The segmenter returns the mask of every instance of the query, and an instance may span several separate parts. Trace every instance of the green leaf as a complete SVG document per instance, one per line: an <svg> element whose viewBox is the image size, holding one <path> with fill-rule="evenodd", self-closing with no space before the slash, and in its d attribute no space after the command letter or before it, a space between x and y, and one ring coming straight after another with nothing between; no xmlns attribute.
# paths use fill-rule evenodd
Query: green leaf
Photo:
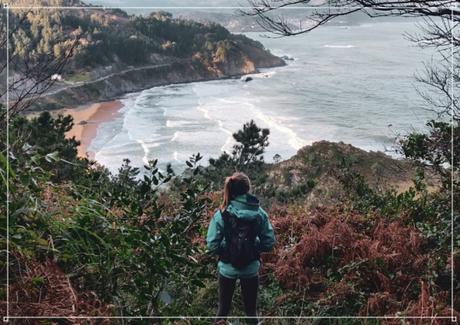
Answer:
<svg viewBox="0 0 460 325"><path fill-rule="evenodd" d="M191 282L192 285L197 286L203 288L205 287L204 281L203 283L201 280L196 279L192 279Z"/></svg>

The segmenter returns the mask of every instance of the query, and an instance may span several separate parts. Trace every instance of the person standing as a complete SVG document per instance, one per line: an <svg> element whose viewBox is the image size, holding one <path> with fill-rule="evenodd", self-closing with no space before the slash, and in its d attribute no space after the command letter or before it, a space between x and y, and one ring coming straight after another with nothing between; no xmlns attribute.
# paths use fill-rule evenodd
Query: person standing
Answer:
<svg viewBox="0 0 460 325"><path fill-rule="evenodd" d="M250 194L251 187L249 177L240 171L225 179L223 194L223 202L220 209L214 215L209 225L207 235L207 246L209 251L219 256L218 269L219 295L219 305L216 319L216 323L225 318L230 312L233 295L237 281L239 278L242 292L245 313L250 323L257 323L257 295L259 283L258 273L260 266L260 253L270 251L274 246L275 238L273 229L266 212L260 207L259 200L254 195Z"/></svg>

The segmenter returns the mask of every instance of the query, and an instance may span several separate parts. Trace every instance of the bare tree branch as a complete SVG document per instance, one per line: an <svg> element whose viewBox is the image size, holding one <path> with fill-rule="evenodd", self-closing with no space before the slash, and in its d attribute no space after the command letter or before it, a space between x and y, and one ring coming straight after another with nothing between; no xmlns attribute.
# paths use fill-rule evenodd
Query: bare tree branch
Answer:
<svg viewBox="0 0 460 325"><path fill-rule="evenodd" d="M430 107L440 115L447 116L453 116L456 121L460 120L460 113L458 97L460 80L459 53L460 37L458 33L460 22L460 7L458 1L452 0L327 0L323 1L307 0L248 0L252 9L242 12L243 15L255 17L258 23L262 28L279 37L297 35L309 32L339 17L361 12L372 18L393 16L402 17L423 17L423 23L419 23L420 32L414 35L406 35L407 38L422 47L433 47L439 55L439 62L426 65L424 73L415 76L423 87L418 87L417 91ZM284 9L298 9L303 9L304 14L298 24L280 14Z"/></svg>
<svg viewBox="0 0 460 325"><path fill-rule="evenodd" d="M16 50L15 36L19 31L22 25L26 23L28 15L33 14L33 10L25 10L23 11L9 11L10 15L10 26L8 34L6 32L0 34L0 43L4 50L0 57L0 75L4 75L8 64L10 69L10 78L4 86L0 87L0 100L5 101L7 90L10 93L9 114L10 119L23 112L33 105L38 98L49 90L57 81L51 77L56 74L61 74L71 58L73 57L82 35L75 35L73 40L56 40L66 44L62 51L62 55L58 57L55 56L51 48L48 53L34 55L30 54L25 57L21 57ZM8 62L6 62L6 54L7 36L9 36L9 49L10 53ZM2 20L1 29L6 31L5 18L6 12L2 11ZM4 124L6 117L6 109L0 112L0 121Z"/></svg>

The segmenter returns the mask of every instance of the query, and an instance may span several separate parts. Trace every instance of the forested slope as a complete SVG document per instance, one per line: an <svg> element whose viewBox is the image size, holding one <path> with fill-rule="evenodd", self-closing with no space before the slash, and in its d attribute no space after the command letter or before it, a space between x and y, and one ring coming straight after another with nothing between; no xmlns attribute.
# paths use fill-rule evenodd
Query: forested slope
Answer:
<svg viewBox="0 0 460 325"><path fill-rule="evenodd" d="M214 23L203 24L188 20L174 18L168 12L153 12L149 16L129 15L119 9L107 9L86 5L82 1L58 0L50 2L32 1L10 1L11 57L10 84L15 84L14 89L9 89L12 100L22 97L32 82L41 81L39 88L44 88L43 81L59 75L51 87L42 93L34 108L49 109L114 98L126 93L164 84L222 78L256 72L258 68L284 65L283 60L273 55L258 42L241 35L232 34L222 26ZM0 56L0 63L5 63L6 57L3 50ZM5 11L1 11L1 21L5 22ZM25 78L34 79L26 82Z"/></svg>

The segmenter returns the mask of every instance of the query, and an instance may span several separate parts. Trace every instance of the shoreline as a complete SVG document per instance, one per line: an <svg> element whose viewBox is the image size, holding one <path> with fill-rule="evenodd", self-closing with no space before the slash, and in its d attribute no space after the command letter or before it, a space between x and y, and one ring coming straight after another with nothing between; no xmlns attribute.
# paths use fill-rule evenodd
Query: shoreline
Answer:
<svg viewBox="0 0 460 325"><path fill-rule="evenodd" d="M127 94L140 92L147 89L164 86L186 84L197 82L204 82L229 79L238 79L247 75L264 73L260 70L280 68L290 65L281 59L282 63L263 64L256 66L254 71L248 72L241 71L237 73L232 73L220 75L210 75L209 72L198 72L191 68L187 64L176 62L167 67L163 66L159 67L144 67L138 70L123 72L123 78L119 75L113 76L107 79L95 80L88 83L66 87L50 94L44 94L29 110L30 114L43 111L58 111L79 105L90 105L99 99L102 103L117 100L122 98ZM107 86L119 85L110 90L106 92ZM93 86L90 94L87 88L90 84ZM57 101L56 96L60 95L61 99ZM159 75L158 77L152 79L152 75Z"/></svg>
<svg viewBox="0 0 460 325"><path fill-rule="evenodd" d="M105 122L113 120L117 115L119 111L123 106L121 100L129 94L141 92L144 88L142 89L121 94L100 102L88 102L78 106L70 106L62 108L46 110L56 117L59 114L72 116L74 125L65 135L67 139L74 138L81 143L77 148L77 157L84 158L95 160L95 152L87 151L92 141L96 136L99 124ZM193 83L198 82L206 82L229 79L237 79L247 75L266 73L263 70L282 68L289 64L279 65L280 66L264 67L258 68L256 72L251 73L214 78L209 78L187 81L172 82L153 86L145 88L146 89L171 85L176 85ZM29 115L39 114L41 110L30 110Z"/></svg>
<svg viewBox="0 0 460 325"><path fill-rule="evenodd" d="M74 126L65 135L67 139L74 138L81 143L77 148L78 151L77 156L82 158L95 159L95 153L87 150L97 134L98 125L102 123L113 120L117 116L119 111L123 105L120 100L113 100L102 102L94 103L73 108L71 107L53 111L54 114L58 114L69 115L73 117Z"/></svg>

